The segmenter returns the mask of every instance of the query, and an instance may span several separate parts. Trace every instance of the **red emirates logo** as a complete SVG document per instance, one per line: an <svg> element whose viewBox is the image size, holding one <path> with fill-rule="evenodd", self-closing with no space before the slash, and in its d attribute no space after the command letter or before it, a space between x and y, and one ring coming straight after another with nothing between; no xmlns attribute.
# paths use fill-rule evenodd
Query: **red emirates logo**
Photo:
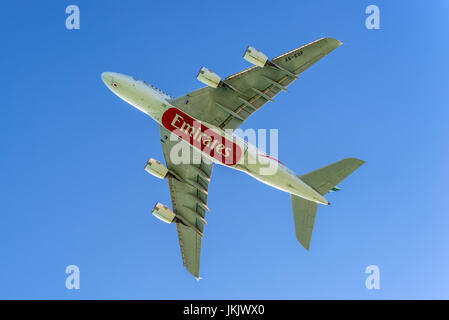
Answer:
<svg viewBox="0 0 449 320"><path fill-rule="evenodd" d="M175 134L182 139L190 144L197 149L207 154L211 157L226 165L233 165L237 163L241 157L242 151L240 147L232 141L204 125L199 121L198 121L176 108L172 107L165 111L162 117L162 123L165 128Z"/></svg>

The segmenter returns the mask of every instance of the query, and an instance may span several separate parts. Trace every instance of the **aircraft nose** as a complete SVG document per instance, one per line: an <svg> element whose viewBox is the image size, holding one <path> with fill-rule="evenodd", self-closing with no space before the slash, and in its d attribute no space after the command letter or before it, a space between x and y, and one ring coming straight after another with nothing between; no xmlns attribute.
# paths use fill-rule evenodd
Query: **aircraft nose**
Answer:
<svg viewBox="0 0 449 320"><path fill-rule="evenodd" d="M101 77L103 81L106 85L111 83L113 79L113 73L111 72L103 72L101 75Z"/></svg>

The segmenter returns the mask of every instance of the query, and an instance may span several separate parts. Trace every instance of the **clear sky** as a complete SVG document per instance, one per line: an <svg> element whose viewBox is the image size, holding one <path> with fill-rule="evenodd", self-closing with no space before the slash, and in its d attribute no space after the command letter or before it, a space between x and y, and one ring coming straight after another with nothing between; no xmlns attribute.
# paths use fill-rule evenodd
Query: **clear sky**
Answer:
<svg viewBox="0 0 449 320"><path fill-rule="evenodd" d="M0 167L0 298L119 299L284 299L337 298L346 299L449 298L448 116L449 3L440 1L88 1L3 1L0 11L1 58ZM242 128L279 128L279 159L299 175L351 155L367 161L365 165L341 184L342 191L328 195L331 207L319 207L309 253L296 242L289 195L265 185L240 172L220 166L214 167L208 204L211 209L203 241L200 272L204 279L198 283L182 266L175 226L163 224L150 214L156 201L171 205L166 181L157 180L142 169L149 156L163 161L157 126L151 119L113 95L99 78L103 70L135 75L177 97L203 86L194 78L202 65L225 77L250 65L241 58L247 45L252 45L272 57L324 36L338 38L344 44L308 70L283 93L248 120ZM81 11L80 31L65 29L65 7L76 3ZM67 290L65 268L73 263L81 269L81 290ZM374 264L380 267L380 291L365 288L365 267ZM367 30L365 8L372 3L380 7L380 30Z"/></svg>

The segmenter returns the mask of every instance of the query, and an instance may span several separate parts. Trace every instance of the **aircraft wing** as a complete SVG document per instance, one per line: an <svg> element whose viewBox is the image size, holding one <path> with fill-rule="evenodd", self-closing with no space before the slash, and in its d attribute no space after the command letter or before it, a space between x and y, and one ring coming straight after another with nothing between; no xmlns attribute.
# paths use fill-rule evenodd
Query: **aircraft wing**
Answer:
<svg viewBox="0 0 449 320"><path fill-rule="evenodd" d="M205 87L169 101L176 107L199 120L203 121L224 129L234 129L238 127L253 113L274 97L297 78L295 77L336 48L341 45L341 41L331 38L322 38L317 40L272 59L274 63L283 69L278 69L271 67L251 67L228 77L224 81L236 90L224 87L213 88Z"/></svg>
<svg viewBox="0 0 449 320"><path fill-rule="evenodd" d="M212 163L204 161L199 153L190 146L186 144L190 149L190 157L188 164L180 163L182 164L174 163L176 157L171 157L170 153L179 140L171 141L170 136L171 132L159 125L161 143L167 167L173 175L168 175L168 180L173 212L177 215L178 219L177 224L177 230L183 264L190 273L197 278L199 277L200 252L203 229L205 222L205 213L208 209L207 204L208 186L210 179L212 168Z"/></svg>

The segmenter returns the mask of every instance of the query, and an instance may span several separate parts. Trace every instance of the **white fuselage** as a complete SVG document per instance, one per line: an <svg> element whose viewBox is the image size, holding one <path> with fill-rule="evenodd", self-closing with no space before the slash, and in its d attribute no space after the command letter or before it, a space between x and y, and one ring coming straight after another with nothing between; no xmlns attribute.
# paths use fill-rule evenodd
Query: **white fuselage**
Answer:
<svg viewBox="0 0 449 320"><path fill-rule="evenodd" d="M221 129L195 119L170 104L170 97L164 93L140 80L136 80L132 77L117 73L109 72L103 72L102 78L107 87L118 96L136 108L152 117L157 123L169 130L174 132L173 128L184 129L182 126L186 123L184 118L192 119L199 123L203 124L212 132L212 136L217 135L222 137L223 141L234 141L237 147L241 152L240 161L228 164L213 157L202 148L197 148L203 155L216 163L224 165L246 173L260 181L273 187L317 203L329 204L327 200L320 194L304 182L293 172L277 160L266 155L255 147L250 145L242 139L233 135L230 136ZM190 144L195 147L203 142L202 138L211 138L198 130L200 132L189 131L191 137L194 133L196 143ZM225 144L221 145L217 143L214 150L220 153L228 155Z"/></svg>

